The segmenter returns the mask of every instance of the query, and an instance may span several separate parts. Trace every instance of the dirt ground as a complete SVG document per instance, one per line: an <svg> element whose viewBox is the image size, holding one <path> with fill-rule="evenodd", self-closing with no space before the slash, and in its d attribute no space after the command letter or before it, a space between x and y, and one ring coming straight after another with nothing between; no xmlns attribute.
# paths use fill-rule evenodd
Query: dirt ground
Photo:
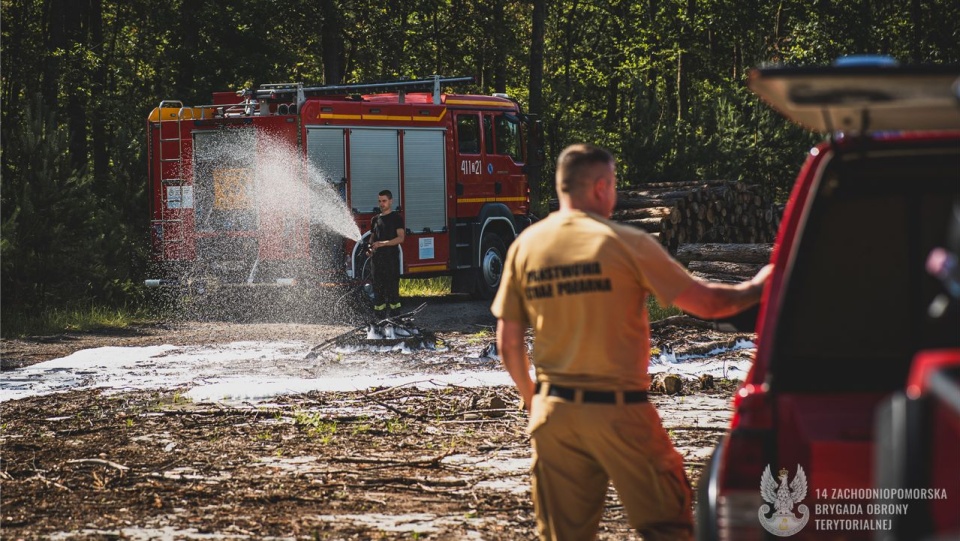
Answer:
<svg viewBox="0 0 960 541"><path fill-rule="evenodd" d="M510 386L468 388L451 385L433 390L407 386L372 388L357 392L314 392L276 397L268 402L229 404L186 401L183 389L125 392L82 390L1 402L0 534L5 539L532 539L535 531L528 486L529 444L524 432L526 419ZM182 321L146 326L115 332L73 334L2 341L3 373L90 347L213 344L251 340L298 340L316 344L349 330L349 326L323 324L241 323ZM727 424L734 382L718 381L715 389L702 389L688 381L682 394L652 396L677 447L686 458L688 474L695 483L700 468ZM458 355L469 355L494 329L487 303L452 297L429 300L416 324L433 331ZM678 354L752 336L725 334L680 324L656 328L653 341L672 343ZM599 539L633 539L614 491L609 491ZM496 361L488 360L488 369L498 370Z"/></svg>

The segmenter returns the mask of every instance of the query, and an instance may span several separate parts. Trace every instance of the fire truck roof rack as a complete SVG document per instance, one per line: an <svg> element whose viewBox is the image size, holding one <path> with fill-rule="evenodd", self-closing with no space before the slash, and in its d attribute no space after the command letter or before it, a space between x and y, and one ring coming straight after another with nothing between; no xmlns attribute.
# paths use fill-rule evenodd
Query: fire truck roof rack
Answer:
<svg viewBox="0 0 960 541"><path fill-rule="evenodd" d="M441 85L447 85L467 83L475 81L473 77L445 77L436 75L427 78L419 79L405 79L386 82L304 87L299 83L266 84L255 90L249 89L242 91L242 95L252 99L263 100L277 100L288 96L297 98L298 106L302 104L307 96L342 95L365 93L378 93L397 92L402 97L407 92L433 92L433 100L435 104L440 104L440 93Z"/></svg>

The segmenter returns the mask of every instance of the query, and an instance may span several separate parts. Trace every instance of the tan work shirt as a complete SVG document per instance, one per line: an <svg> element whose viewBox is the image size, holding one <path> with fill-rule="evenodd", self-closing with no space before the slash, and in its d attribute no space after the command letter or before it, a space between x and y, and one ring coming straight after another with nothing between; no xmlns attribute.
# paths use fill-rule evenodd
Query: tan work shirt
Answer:
<svg viewBox="0 0 960 541"><path fill-rule="evenodd" d="M616 223L582 211L565 210L554 213L530 227L517 238L508 251L502 283L491 309L494 315L501 319L526 323L534 328L533 364L536 368L537 380L554 384L594 390L648 390L650 383L648 372L649 350L649 323L645 304L648 293L653 293L662 305L669 305L694 279L652 236L638 229Z"/></svg>

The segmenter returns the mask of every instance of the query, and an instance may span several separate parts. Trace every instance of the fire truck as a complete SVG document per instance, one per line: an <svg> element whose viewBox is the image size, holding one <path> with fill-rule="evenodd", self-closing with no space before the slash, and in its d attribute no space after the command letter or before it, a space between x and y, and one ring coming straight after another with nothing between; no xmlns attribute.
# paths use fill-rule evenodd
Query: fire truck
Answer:
<svg viewBox="0 0 960 541"><path fill-rule="evenodd" d="M379 83L306 87L299 83L266 85L237 92L216 92L210 105L191 106L174 100L162 100L147 118L152 255L161 275L147 281L147 285L177 285L209 290L214 287L272 285L314 288L332 284L357 285L370 281L371 271L366 248L380 190L391 190L407 231L400 252L402 277L452 276L452 291L490 299L499 285L506 248L532 220L529 185L538 177L539 155L537 121L508 96L445 93L441 90L472 81L472 77L435 77Z"/></svg>

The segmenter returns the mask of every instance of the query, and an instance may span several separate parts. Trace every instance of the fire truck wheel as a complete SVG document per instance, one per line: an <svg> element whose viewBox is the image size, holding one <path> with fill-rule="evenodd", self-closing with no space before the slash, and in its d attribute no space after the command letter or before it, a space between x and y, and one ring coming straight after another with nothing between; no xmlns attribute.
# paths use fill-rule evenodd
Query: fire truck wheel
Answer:
<svg viewBox="0 0 960 541"><path fill-rule="evenodd" d="M503 239L498 234L491 232L486 232L481 240L480 265L476 290L476 296L482 299L491 299L495 296L501 280L506 252L506 245Z"/></svg>

